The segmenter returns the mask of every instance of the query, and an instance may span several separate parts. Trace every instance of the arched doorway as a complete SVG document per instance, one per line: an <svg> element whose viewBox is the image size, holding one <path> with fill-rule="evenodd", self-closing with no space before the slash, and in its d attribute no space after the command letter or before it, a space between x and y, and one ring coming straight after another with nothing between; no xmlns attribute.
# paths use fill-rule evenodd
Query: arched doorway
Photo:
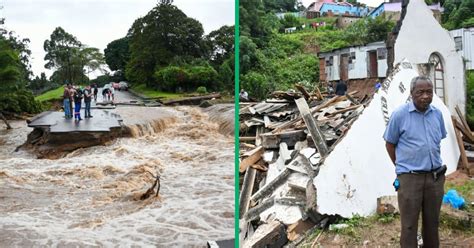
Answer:
<svg viewBox="0 0 474 248"><path fill-rule="evenodd" d="M429 63L433 65L433 69L431 72L430 78L432 79L434 86L435 93L439 96L444 103L446 103L445 101L445 97L444 76L444 69L443 64L441 58L437 53L433 53L430 57L429 59Z"/></svg>

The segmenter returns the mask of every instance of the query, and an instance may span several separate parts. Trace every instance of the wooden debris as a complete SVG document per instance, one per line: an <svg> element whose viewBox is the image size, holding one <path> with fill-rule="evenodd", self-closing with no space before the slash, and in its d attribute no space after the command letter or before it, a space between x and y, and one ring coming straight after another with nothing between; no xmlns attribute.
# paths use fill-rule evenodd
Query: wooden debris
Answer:
<svg viewBox="0 0 474 248"><path fill-rule="evenodd" d="M254 248L275 247L281 247L288 242L287 236L285 232L285 228L283 224L277 221L270 221L270 222L260 225L256 230L252 237L249 238L243 245L244 248Z"/></svg>
<svg viewBox="0 0 474 248"><path fill-rule="evenodd" d="M251 200L255 201L255 202L272 193L274 188L278 186L288 177L291 172L289 169L285 168L281 173L270 182L269 182L263 187L256 192L251 198Z"/></svg>
<svg viewBox="0 0 474 248"><path fill-rule="evenodd" d="M453 115L452 117L453 125L455 126L454 131L455 129L455 133L457 140L458 145L460 152L461 166L466 169L470 168L469 167L469 163L466 154L463 141L460 133L458 130L458 129L454 123L456 122L456 120Z"/></svg>
<svg viewBox="0 0 474 248"><path fill-rule="evenodd" d="M377 198L377 214L395 214L400 212L398 205L398 200L396 195L391 195L393 196L384 196Z"/></svg>
<svg viewBox="0 0 474 248"><path fill-rule="evenodd" d="M309 92L301 85L295 85L297 91L280 92L274 92L271 99L258 103L253 103L243 106L240 112L241 123L247 123L246 127L242 125L244 135L240 138L242 149L250 149L241 155L239 170L241 174L245 172L239 200L241 206L240 213L240 240L244 247L257 247L270 246L267 241L272 231L261 234L268 223L258 226L256 231L252 234L255 223L265 211L265 218L275 219L290 224L294 222L293 217L301 219L293 225L288 227L288 237L292 240L300 240L305 234L307 228L299 229L308 222L308 218L319 227L325 227L329 220L328 216L321 215L317 210L317 195L313 180L317 175L322 164L334 145L338 143L353 123L364 109L364 102L352 97L356 92L352 92L345 96L336 96L326 99L327 95L322 93L316 88L313 92ZM286 220L282 213L292 217ZM250 196L255 189L259 189ZM255 137L251 136L255 132ZM268 220L259 220L264 222Z"/></svg>
<svg viewBox="0 0 474 248"><path fill-rule="evenodd" d="M253 191L255 181L256 173L256 169L249 167L247 169L245 174L241 192L240 193L239 205L240 207L240 216L243 216L247 211L250 205L250 201L251 195Z"/></svg>
<svg viewBox="0 0 474 248"><path fill-rule="evenodd" d="M303 95L306 100L307 98L307 100L311 98L310 94L308 93L304 87L300 84L295 84L295 88L300 91Z"/></svg>
<svg viewBox="0 0 474 248"><path fill-rule="evenodd" d="M329 152L328 149L327 145L326 145L324 136L322 132L319 128L316 122L311 114L308 106L304 98L301 98L295 101L297 105L301 115L305 122L309 131L311 134L318 151L322 156L323 157L327 156Z"/></svg>
<svg viewBox="0 0 474 248"><path fill-rule="evenodd" d="M239 170L241 173L245 171L247 168L249 166L255 163L259 160L260 160L264 150L263 151L263 147L260 146L245 154L243 155L248 157L241 161L239 166Z"/></svg>
<svg viewBox="0 0 474 248"><path fill-rule="evenodd" d="M293 241L297 239L301 236L305 234L305 232L309 230L313 227L315 226L315 224L309 220L303 221L304 220L299 220L299 221L295 223L288 226L287 230L287 234L288 240Z"/></svg>

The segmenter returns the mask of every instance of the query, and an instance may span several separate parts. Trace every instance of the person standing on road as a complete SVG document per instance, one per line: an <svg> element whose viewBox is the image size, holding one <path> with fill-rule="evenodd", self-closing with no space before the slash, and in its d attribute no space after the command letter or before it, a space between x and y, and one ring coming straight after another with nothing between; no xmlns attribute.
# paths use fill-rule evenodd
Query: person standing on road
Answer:
<svg viewBox="0 0 474 248"><path fill-rule="evenodd" d="M82 89L78 88L77 88L74 94L74 102L75 106L74 116L76 121L78 121L82 120L81 116L80 115L81 104L83 96L83 92Z"/></svg>
<svg viewBox="0 0 474 248"><path fill-rule="evenodd" d="M66 84L68 85L65 85L63 95L63 106L66 120L67 119L72 118L72 114L70 102L70 84Z"/></svg>
<svg viewBox="0 0 474 248"><path fill-rule="evenodd" d="M92 118L91 113L91 105L92 97L93 93L90 85L88 85L84 91L84 95L85 111L85 118Z"/></svg>
<svg viewBox="0 0 474 248"><path fill-rule="evenodd" d="M412 101L403 105L394 111L391 116L383 137L386 142L386 149L395 167L397 178L394 183L395 188L398 192L398 201L401 218L401 231L400 244L402 248L409 247L417 247L417 234L419 213L422 212L422 229L423 247L439 247L439 233L438 233L440 210L444 193L444 187L446 167L442 162L440 155L440 143L447 135L441 111L431 105L433 94L433 84L429 78L422 76L412 78L410 89Z"/></svg>
<svg viewBox="0 0 474 248"><path fill-rule="evenodd" d="M94 102L97 102L98 88L98 87L97 83L94 83L93 90L94 98Z"/></svg>
<svg viewBox="0 0 474 248"><path fill-rule="evenodd" d="M114 102L115 88L112 86L110 89L110 93L112 101L112 104Z"/></svg>

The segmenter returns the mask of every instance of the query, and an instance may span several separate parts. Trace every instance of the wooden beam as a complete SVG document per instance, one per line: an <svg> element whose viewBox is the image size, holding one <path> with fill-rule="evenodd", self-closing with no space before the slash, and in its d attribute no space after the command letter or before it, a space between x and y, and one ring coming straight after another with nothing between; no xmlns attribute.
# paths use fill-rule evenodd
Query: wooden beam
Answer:
<svg viewBox="0 0 474 248"><path fill-rule="evenodd" d="M285 167L285 169L277 176L271 181L266 184L255 193L251 198L252 201L256 202L266 196L271 194L274 190L276 188L291 174L291 170Z"/></svg>
<svg viewBox="0 0 474 248"><path fill-rule="evenodd" d="M313 116L312 116L307 103L304 98L300 98L295 101L295 102L305 123L306 123L307 128L311 134L311 135L319 153L321 154L321 157L325 157L328 155L329 151L323 134L316 122L316 121Z"/></svg>
<svg viewBox="0 0 474 248"><path fill-rule="evenodd" d="M474 135L472 135L472 133L465 129L465 128L457 119L453 118L452 119L452 120L454 124L455 128L457 128L461 131L463 135L470 143L474 143Z"/></svg>
<svg viewBox="0 0 474 248"><path fill-rule="evenodd" d="M248 167L245 174L241 192L240 195L239 201L240 211L240 216L244 216L244 215L248 210L250 205L250 201L254 186L255 182L256 174L256 169L252 168L253 167Z"/></svg>
<svg viewBox="0 0 474 248"><path fill-rule="evenodd" d="M349 94L344 95L346 96L348 100L352 102L352 104L357 105L358 105L361 103L359 102Z"/></svg>
<svg viewBox="0 0 474 248"><path fill-rule="evenodd" d="M275 197L273 196L261 202L261 203L254 207L250 209L244 214L243 219L246 221L251 221L257 219L261 213L273 206L275 202Z"/></svg>
<svg viewBox="0 0 474 248"><path fill-rule="evenodd" d="M466 154L464 146L461 135L458 129L456 127L454 128L457 141L460 152L461 164L463 168L468 169L469 167L469 163ZM457 121L456 120L454 116L452 116L453 125L456 125L453 123Z"/></svg>
<svg viewBox="0 0 474 248"><path fill-rule="evenodd" d="M462 113L459 108L457 104L455 107L455 109L464 127L468 132L472 134L472 132L470 128L462 114Z"/></svg>
<svg viewBox="0 0 474 248"><path fill-rule="evenodd" d="M334 112L329 114L329 116L334 116L338 114L346 112L352 110L356 109L362 105L353 105L355 106L351 106L340 110L338 110Z"/></svg>
<svg viewBox="0 0 474 248"><path fill-rule="evenodd" d="M305 99L309 99L311 97L309 93L306 90L301 84L296 83L295 86L295 88L301 92L305 98Z"/></svg>
<svg viewBox="0 0 474 248"><path fill-rule="evenodd" d="M281 223L275 220L273 220L268 223L264 223L258 227L253 235L244 243L242 247L247 248L253 248L274 247L283 247L288 241L287 236L285 232L285 226Z"/></svg>
<svg viewBox="0 0 474 248"><path fill-rule="evenodd" d="M255 163L259 160L260 160L263 153L263 148L262 146L258 146L258 147L243 155L247 155L249 157L247 157L241 161L239 165L239 169L240 173L242 173L251 165Z"/></svg>

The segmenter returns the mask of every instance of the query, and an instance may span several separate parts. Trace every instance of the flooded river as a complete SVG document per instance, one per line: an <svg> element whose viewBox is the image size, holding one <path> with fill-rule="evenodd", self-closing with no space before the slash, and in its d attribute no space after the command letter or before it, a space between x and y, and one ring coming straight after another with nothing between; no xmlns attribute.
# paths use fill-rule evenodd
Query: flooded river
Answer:
<svg viewBox="0 0 474 248"><path fill-rule="evenodd" d="M15 148L23 143L31 130L24 121L12 121L13 130L5 130L4 126L0 124L0 247L76 246L83 247L89 246L110 247L115 246L204 247L207 240L228 239L234 237L234 139L228 123L234 116L229 107L202 112L199 107L183 107L168 108L118 107L117 112L122 115L124 122L132 131L134 137L117 139L105 145L79 149L58 160L38 159L27 151L14 152ZM162 177L159 197L142 201L138 198L151 186L154 180L150 173L155 174L159 173Z"/></svg>

